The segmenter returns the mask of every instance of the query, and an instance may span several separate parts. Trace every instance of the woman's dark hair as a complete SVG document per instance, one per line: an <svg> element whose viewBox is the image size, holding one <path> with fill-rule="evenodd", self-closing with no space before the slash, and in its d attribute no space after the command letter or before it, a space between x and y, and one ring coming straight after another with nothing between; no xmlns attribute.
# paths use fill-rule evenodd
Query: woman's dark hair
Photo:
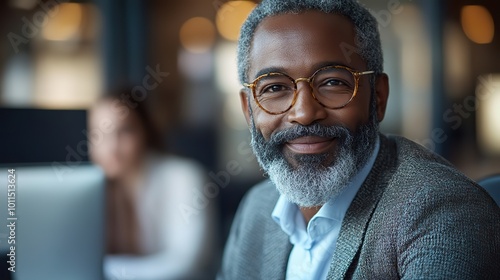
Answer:
<svg viewBox="0 0 500 280"><path fill-rule="evenodd" d="M115 100L120 101L121 105L126 106L131 113L135 113L138 118L141 125L144 129L146 138L146 144L149 149L159 152L165 152L165 147L164 140L157 128L152 120L152 118L148 104L147 99L143 100L136 100L132 94L132 87L127 87L124 86L113 89L107 91L103 98L105 100Z"/></svg>

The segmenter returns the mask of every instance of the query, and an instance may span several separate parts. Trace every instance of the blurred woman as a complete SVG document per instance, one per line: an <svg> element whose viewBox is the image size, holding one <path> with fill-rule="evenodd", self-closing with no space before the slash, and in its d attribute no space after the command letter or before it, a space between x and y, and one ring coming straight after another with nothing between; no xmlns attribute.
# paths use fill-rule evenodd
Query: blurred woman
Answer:
<svg viewBox="0 0 500 280"><path fill-rule="evenodd" d="M190 161L173 156L167 156L160 152L161 139L155 131L146 111L144 102L135 102L126 90L102 98L89 112L90 156L93 162L101 166L107 178L107 253L104 264L104 272L107 279L210 279L210 265L208 258L213 248L213 227L210 203L201 209L200 204L192 205L201 191L205 178L199 166Z"/></svg>

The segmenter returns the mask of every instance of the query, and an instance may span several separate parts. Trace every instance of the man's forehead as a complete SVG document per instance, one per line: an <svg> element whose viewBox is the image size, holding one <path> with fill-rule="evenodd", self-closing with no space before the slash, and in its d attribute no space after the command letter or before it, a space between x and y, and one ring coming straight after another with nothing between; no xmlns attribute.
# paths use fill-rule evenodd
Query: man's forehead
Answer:
<svg viewBox="0 0 500 280"><path fill-rule="evenodd" d="M329 61L337 61L341 64L350 66L354 68L359 68L360 57L345 51L354 49L355 43L355 28L350 19L339 14L328 14L318 11L308 11L297 14L284 14L271 16L263 20L256 29L252 43L250 54L250 78L263 68L272 67L280 68L295 67L311 67Z"/></svg>

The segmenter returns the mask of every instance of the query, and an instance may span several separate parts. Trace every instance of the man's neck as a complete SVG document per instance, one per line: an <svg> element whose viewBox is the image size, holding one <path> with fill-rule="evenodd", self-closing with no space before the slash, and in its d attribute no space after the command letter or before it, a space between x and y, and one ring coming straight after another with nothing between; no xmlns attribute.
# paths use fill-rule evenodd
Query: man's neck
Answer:
<svg viewBox="0 0 500 280"><path fill-rule="evenodd" d="M321 206L317 206L308 208L299 207L300 210L304 218L304 219L306 226L306 228L309 222L315 214L319 211L322 206L321 204Z"/></svg>

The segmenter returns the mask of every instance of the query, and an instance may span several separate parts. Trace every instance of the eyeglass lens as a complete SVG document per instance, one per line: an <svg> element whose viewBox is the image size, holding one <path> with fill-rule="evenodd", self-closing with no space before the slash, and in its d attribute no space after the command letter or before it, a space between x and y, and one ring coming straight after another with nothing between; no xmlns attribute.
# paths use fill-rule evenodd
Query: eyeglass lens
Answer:
<svg viewBox="0 0 500 280"><path fill-rule="evenodd" d="M342 107L350 101L356 87L356 82L353 74L347 69L330 67L319 71L315 73L310 82L314 95L319 102L326 107L334 109ZM278 73L272 73L262 77L255 82L255 93L257 102L266 110L273 112L281 112L288 109L292 104L297 86L294 80L286 75Z"/></svg>

